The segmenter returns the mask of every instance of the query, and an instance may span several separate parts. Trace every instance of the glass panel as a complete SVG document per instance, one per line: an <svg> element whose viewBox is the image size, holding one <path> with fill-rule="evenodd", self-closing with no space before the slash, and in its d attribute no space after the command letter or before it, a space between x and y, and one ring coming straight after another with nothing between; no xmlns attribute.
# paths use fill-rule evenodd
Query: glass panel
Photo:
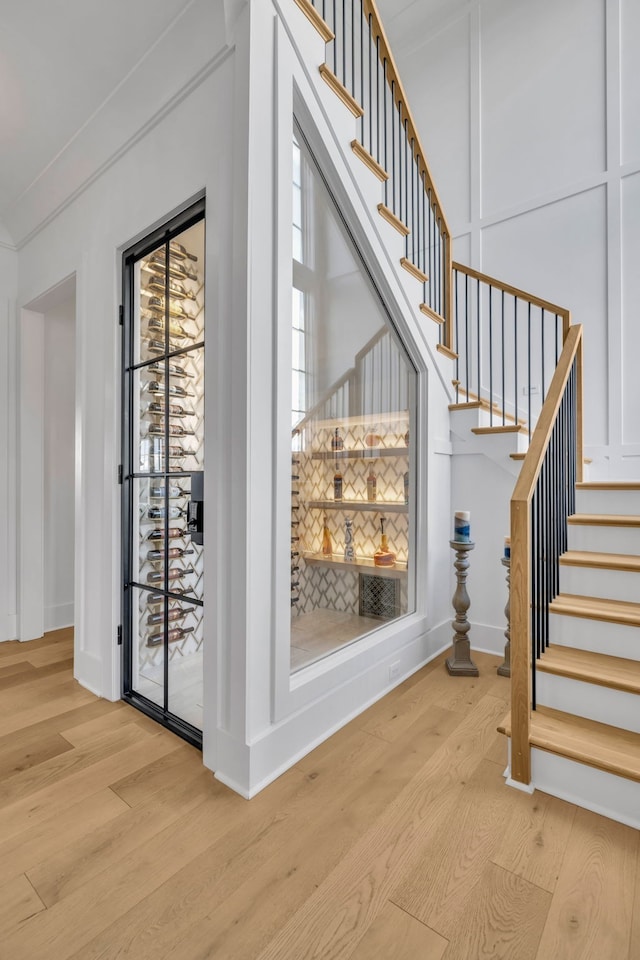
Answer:
<svg viewBox="0 0 640 960"><path fill-rule="evenodd" d="M203 607L185 601L173 602L171 613L177 618L169 624L168 639L169 661L169 711L202 730L203 694L202 663L203 629Z"/></svg>
<svg viewBox="0 0 640 960"><path fill-rule="evenodd" d="M162 592L136 588L132 588L132 606L134 627L133 634L133 688L159 706L164 708L164 623L166 600Z"/></svg>
<svg viewBox="0 0 640 960"><path fill-rule="evenodd" d="M292 319L291 670L298 670L415 609L412 557L413 520L412 481L415 458L409 442L414 433L416 372L357 254L307 148L300 142L304 245L314 250L313 267L294 269Z"/></svg>

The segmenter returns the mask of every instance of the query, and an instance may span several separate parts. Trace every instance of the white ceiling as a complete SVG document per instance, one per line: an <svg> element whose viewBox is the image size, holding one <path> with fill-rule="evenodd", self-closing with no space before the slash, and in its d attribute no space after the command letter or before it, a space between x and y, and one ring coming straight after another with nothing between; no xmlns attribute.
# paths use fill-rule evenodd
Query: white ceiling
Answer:
<svg viewBox="0 0 640 960"><path fill-rule="evenodd" d="M168 27L190 4L192 0L0 0L0 221L4 208L23 193L99 108L123 79L148 52Z"/></svg>

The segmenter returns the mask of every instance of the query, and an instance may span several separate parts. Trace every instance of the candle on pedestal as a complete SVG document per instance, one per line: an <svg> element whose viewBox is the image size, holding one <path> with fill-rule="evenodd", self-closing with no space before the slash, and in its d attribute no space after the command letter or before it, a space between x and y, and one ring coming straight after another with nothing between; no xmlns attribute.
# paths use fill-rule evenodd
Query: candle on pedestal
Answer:
<svg viewBox="0 0 640 960"><path fill-rule="evenodd" d="M454 540L462 542L470 542L470 511L456 511L454 515Z"/></svg>

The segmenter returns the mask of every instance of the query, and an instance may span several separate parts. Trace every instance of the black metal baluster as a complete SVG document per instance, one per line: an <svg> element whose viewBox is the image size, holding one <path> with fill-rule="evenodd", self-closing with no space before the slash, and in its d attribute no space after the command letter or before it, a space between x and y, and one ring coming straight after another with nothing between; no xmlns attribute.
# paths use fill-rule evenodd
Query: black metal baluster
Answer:
<svg viewBox="0 0 640 960"><path fill-rule="evenodd" d="M372 94L372 15L369 13L368 20L368 102L369 124L369 153L373 157L373 108L372 103L373 99Z"/></svg>
<svg viewBox="0 0 640 960"><path fill-rule="evenodd" d="M409 213L409 150L408 127L408 118L405 116L403 128L403 136L405 148L405 166L404 170L405 186L405 210L404 223L410 230ZM409 244L409 236L407 236L405 246L406 255L408 258Z"/></svg>
<svg viewBox="0 0 640 960"><path fill-rule="evenodd" d="M530 547L531 583L531 601L532 605L530 613L531 637L531 660L532 682L532 708L535 709L536 703L536 665L538 642L537 621L536 612L539 582L537 547L538 533L538 511L539 479L532 498L531 513L532 518L531 527L532 534Z"/></svg>
<svg viewBox="0 0 640 960"><path fill-rule="evenodd" d="M347 83L346 56L346 0L341 0L342 8L342 76L340 79L346 89Z"/></svg>
<svg viewBox="0 0 640 960"><path fill-rule="evenodd" d="M489 398L490 410L490 426L493 426L493 340L492 317L492 287L490 283L488 288L489 302L489 388L490 394Z"/></svg>
<svg viewBox="0 0 640 960"><path fill-rule="evenodd" d="M518 402L518 351L517 308L518 298L514 295L514 371L514 390L515 400L514 409L515 423L519 423Z"/></svg>
<svg viewBox="0 0 640 960"><path fill-rule="evenodd" d="M388 175L388 171L387 160L388 148L387 111L388 97L387 70L387 58L385 57L383 61L383 89L384 93L383 104L384 115L383 119L384 127L384 168ZM388 177L384 182L384 199L385 205L388 205Z"/></svg>
<svg viewBox="0 0 640 960"><path fill-rule="evenodd" d="M380 92L379 88L380 84L380 40L379 36L376 36L376 159L379 164L380 160L381 154L380 139Z"/></svg>
<svg viewBox="0 0 640 960"><path fill-rule="evenodd" d="M351 88L350 92L354 98L356 93L355 86L355 0L351 0Z"/></svg>
<svg viewBox="0 0 640 960"><path fill-rule="evenodd" d="M391 146L392 170L390 171L392 182L392 209L395 215L397 210L396 201L396 178L395 145L395 80L392 80L391 87L391 107L392 111L391 120L391 135L392 141Z"/></svg>
<svg viewBox="0 0 640 960"><path fill-rule="evenodd" d="M469 278L467 274L465 274L465 362L466 380L465 384L466 396L466 402L469 402L469 318L469 293L468 289L469 283Z"/></svg>
<svg viewBox="0 0 640 960"><path fill-rule="evenodd" d="M504 388L505 371L507 358L505 353L504 336L504 290L500 290L500 297L501 302L500 307L500 317L502 344L502 393L501 397L502 407L502 425L504 428L507 409L507 399Z"/></svg>
<svg viewBox="0 0 640 960"><path fill-rule="evenodd" d="M460 374L459 367L460 360L459 357L460 353L459 338L459 300L458 287L459 273L456 269L454 273L454 298L455 310L454 314L455 334L455 348L456 352L455 369L456 386L455 391L455 402L459 403L459 378Z"/></svg>
<svg viewBox="0 0 640 960"><path fill-rule="evenodd" d="M334 35L333 46L333 72L337 77L337 42L336 19L336 0L333 0L333 19L332 26Z"/></svg>
<svg viewBox="0 0 640 960"><path fill-rule="evenodd" d="M431 187L428 188L428 216L429 238L429 270L427 271L430 278L430 291L429 304L432 309L435 309L435 292L434 288L435 280L433 266L433 252L432 229L433 218L431 197L432 195Z"/></svg>
<svg viewBox="0 0 640 960"><path fill-rule="evenodd" d="M476 336L477 366L477 394L479 401L481 398L481 319L480 296L480 281L476 280Z"/></svg>
<svg viewBox="0 0 640 960"><path fill-rule="evenodd" d="M398 194L398 207L397 216L402 219L403 186L402 169L402 101L398 101L398 185L399 189Z"/></svg>
<svg viewBox="0 0 640 960"><path fill-rule="evenodd" d="M442 224L441 217L438 215L437 224L437 237L438 245L437 249L438 255L437 279L438 285L438 303L439 307L438 312L442 316L442 244Z"/></svg>
<svg viewBox="0 0 640 960"><path fill-rule="evenodd" d="M541 390L540 401L543 405L545 396L545 311L543 307L541 310Z"/></svg>
<svg viewBox="0 0 640 960"><path fill-rule="evenodd" d="M361 131L360 140L363 148L365 144L365 110L364 87L364 5L363 7L364 0L360 0L360 104L363 110L363 113L360 119L360 127Z"/></svg>
<svg viewBox="0 0 640 960"><path fill-rule="evenodd" d="M414 144L414 139L412 138L410 143L411 149L411 234L411 248L412 252L411 261L414 265L416 263L416 259L415 255L416 249L415 209L415 167Z"/></svg>
<svg viewBox="0 0 640 960"><path fill-rule="evenodd" d="M528 303L527 320L527 403L528 417L527 428L529 431L529 436L531 436L532 423L531 416L531 329L531 302Z"/></svg>

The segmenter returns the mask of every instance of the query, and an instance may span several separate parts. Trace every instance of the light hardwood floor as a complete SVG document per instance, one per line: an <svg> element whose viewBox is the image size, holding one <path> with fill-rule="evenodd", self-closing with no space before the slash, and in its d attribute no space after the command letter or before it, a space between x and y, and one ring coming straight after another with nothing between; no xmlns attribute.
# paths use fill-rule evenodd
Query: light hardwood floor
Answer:
<svg viewBox="0 0 640 960"><path fill-rule="evenodd" d="M496 658L474 653L481 678L449 678L440 657L336 734L249 803L229 791L202 768L199 753L127 705L100 701L73 681L71 631L59 631L38 642L0 644L0 960L259 960L499 960L638 960L640 956L640 863L637 832L540 793L529 796L504 787L505 742L494 730L506 711L508 681L495 675Z"/></svg>

